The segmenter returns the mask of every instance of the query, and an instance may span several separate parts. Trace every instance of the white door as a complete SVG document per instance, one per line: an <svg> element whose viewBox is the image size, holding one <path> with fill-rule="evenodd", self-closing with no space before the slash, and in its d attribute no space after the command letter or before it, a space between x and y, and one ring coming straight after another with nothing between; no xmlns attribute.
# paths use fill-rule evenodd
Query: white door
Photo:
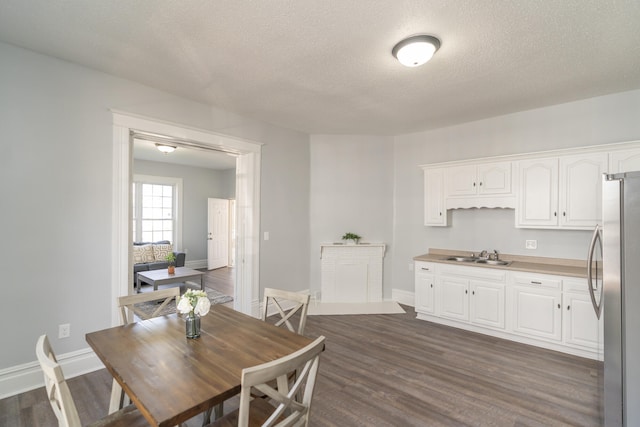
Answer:
<svg viewBox="0 0 640 427"><path fill-rule="evenodd" d="M208 230L207 243L208 265L209 270L228 266L228 249L229 227L229 201L225 199L208 198Z"/></svg>
<svg viewBox="0 0 640 427"><path fill-rule="evenodd" d="M557 208L558 202L558 162L557 158L527 160L519 162L519 175L518 208L516 212L516 227L558 226Z"/></svg>
<svg viewBox="0 0 640 427"><path fill-rule="evenodd" d="M424 202L425 206L425 226L447 226L447 215L444 203L444 169L425 169L424 174L425 198Z"/></svg>
<svg viewBox="0 0 640 427"><path fill-rule="evenodd" d="M441 297L440 304L441 309L440 316L460 320L469 321L468 297L469 281L465 279L450 277L442 277L438 288Z"/></svg>
<svg viewBox="0 0 640 427"><path fill-rule="evenodd" d="M602 175L607 171L607 153L595 153L584 155L560 157L560 189L559 193L560 203L559 219L562 227L578 227L591 230L597 225L601 223Z"/></svg>
<svg viewBox="0 0 640 427"><path fill-rule="evenodd" d="M471 322L485 326L504 329L505 325L505 285L501 283L495 283L475 281L470 282L471 293L470 304L470 318Z"/></svg>

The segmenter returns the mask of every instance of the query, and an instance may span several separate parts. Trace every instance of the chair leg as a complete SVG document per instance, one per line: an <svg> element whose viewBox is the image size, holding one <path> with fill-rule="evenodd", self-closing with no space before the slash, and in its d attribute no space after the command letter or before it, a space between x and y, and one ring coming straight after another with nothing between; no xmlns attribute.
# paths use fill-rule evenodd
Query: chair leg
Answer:
<svg viewBox="0 0 640 427"><path fill-rule="evenodd" d="M113 413L129 405L131 402L128 396L117 382L115 379L113 381L109 407L109 414Z"/></svg>
<svg viewBox="0 0 640 427"><path fill-rule="evenodd" d="M203 424L201 425L205 426L211 423L211 416L213 410L214 416L214 420L216 420L223 416L224 410L223 406L223 402L211 408L207 409L203 414Z"/></svg>

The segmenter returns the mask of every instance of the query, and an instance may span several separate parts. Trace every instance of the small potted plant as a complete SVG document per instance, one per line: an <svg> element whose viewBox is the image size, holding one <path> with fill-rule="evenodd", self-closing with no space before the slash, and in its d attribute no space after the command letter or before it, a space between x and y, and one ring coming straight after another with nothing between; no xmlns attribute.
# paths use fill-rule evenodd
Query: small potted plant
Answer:
<svg viewBox="0 0 640 427"><path fill-rule="evenodd" d="M173 252L169 252L165 258L168 263L168 274L172 275L175 274L175 264L176 258L174 253Z"/></svg>
<svg viewBox="0 0 640 427"><path fill-rule="evenodd" d="M349 232L342 236L342 240L353 240L354 244L356 244L357 245L361 237L361 236L358 235L354 233Z"/></svg>

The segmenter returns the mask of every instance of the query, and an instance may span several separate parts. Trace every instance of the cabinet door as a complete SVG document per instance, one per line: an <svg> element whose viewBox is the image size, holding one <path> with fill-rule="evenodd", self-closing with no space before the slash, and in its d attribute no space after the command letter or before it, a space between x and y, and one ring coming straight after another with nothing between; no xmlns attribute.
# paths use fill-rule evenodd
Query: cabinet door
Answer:
<svg viewBox="0 0 640 427"><path fill-rule="evenodd" d="M504 329L505 325L505 285L502 284L478 281L470 281L471 296L469 301L470 311L470 319L472 323L490 327Z"/></svg>
<svg viewBox="0 0 640 427"><path fill-rule="evenodd" d="M497 163L479 164L477 168L478 192L479 195L490 195L509 194L512 192L511 183L511 162L495 162Z"/></svg>
<svg viewBox="0 0 640 427"><path fill-rule="evenodd" d="M426 274L419 270L416 270L415 277L415 309L417 312L421 312L429 314L435 314L435 279L433 274Z"/></svg>
<svg viewBox="0 0 640 427"><path fill-rule="evenodd" d="M440 295L440 316L453 319L469 321L469 306L468 301L469 285L469 281L465 279L444 276L440 278L440 282L438 286L438 290Z"/></svg>
<svg viewBox="0 0 640 427"><path fill-rule="evenodd" d="M609 173L617 173L635 171L640 171L640 149L631 149L627 150L611 152L609 158Z"/></svg>
<svg viewBox="0 0 640 427"><path fill-rule="evenodd" d="M438 168L433 169L424 169L424 184L425 192L424 196L425 226L447 226L447 216L444 203L444 169Z"/></svg>
<svg viewBox="0 0 640 427"><path fill-rule="evenodd" d="M524 160L519 163L519 186L516 219L516 227L522 227L542 228L558 225L557 209L558 199L558 162L557 158Z"/></svg>
<svg viewBox="0 0 640 427"><path fill-rule="evenodd" d="M476 195L478 190L477 190L479 183L477 182L476 171L476 165L468 165L466 166L458 166L447 169L447 189L446 196L450 197Z"/></svg>
<svg viewBox="0 0 640 427"><path fill-rule="evenodd" d="M597 350L601 347L603 338L602 317L599 322L592 306L591 300L588 294L584 293L565 292L563 299L564 316L563 325L564 340L566 344L575 345L595 350Z"/></svg>
<svg viewBox="0 0 640 427"><path fill-rule="evenodd" d="M602 193L602 175L607 171L607 153L594 153L594 154L560 157L560 186L559 190L560 202L559 214L561 227L577 229L591 229L601 222L602 207L601 203Z"/></svg>
<svg viewBox="0 0 640 427"><path fill-rule="evenodd" d="M561 291L537 288L517 286L513 286L513 331L519 333L555 341L560 341L562 337L561 332L562 319L561 300Z"/></svg>

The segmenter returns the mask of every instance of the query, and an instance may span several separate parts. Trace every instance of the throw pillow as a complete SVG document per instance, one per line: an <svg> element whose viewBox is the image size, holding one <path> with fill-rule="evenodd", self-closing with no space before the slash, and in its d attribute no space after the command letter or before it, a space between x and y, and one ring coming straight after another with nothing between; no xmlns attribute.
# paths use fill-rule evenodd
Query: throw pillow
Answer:
<svg viewBox="0 0 640 427"><path fill-rule="evenodd" d="M133 245L133 260L134 264L151 262L155 261L152 245L148 244L146 245Z"/></svg>
<svg viewBox="0 0 640 427"><path fill-rule="evenodd" d="M153 244L153 254L156 262L157 261L166 261L166 258L169 253L173 252L172 244L168 243L170 244Z"/></svg>

